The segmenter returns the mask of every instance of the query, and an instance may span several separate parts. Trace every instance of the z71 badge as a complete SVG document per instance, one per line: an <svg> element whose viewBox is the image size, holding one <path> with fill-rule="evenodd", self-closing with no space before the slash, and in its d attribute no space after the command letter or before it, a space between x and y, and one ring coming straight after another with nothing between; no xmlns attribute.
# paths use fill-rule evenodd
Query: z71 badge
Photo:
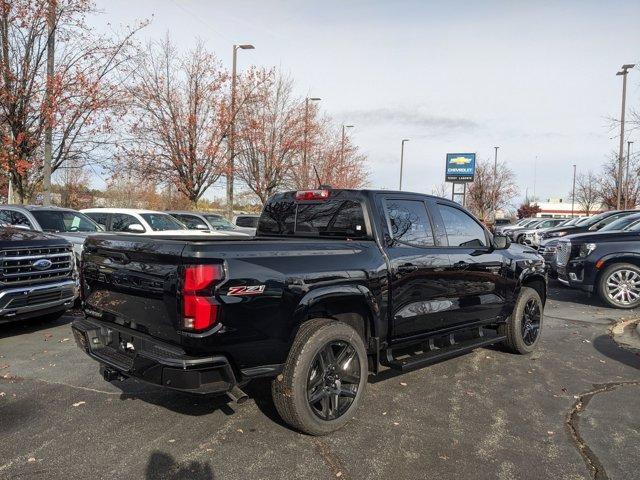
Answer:
<svg viewBox="0 0 640 480"><path fill-rule="evenodd" d="M258 295L263 293L265 289L265 285L254 285L252 286L240 286L230 287L228 291L227 295L234 296L245 296Z"/></svg>

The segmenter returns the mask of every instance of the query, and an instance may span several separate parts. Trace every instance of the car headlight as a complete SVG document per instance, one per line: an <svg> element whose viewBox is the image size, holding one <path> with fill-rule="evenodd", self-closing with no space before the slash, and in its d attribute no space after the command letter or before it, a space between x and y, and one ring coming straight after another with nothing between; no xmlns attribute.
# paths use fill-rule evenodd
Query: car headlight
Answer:
<svg viewBox="0 0 640 480"><path fill-rule="evenodd" d="M589 255L596 249L597 245L594 243L586 243L581 245L579 253L580 258L581 257L586 257Z"/></svg>

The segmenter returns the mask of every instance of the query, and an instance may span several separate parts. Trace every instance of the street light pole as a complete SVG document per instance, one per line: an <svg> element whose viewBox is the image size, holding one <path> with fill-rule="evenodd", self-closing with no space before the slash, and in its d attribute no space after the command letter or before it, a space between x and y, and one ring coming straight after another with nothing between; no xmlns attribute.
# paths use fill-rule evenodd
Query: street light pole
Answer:
<svg viewBox="0 0 640 480"><path fill-rule="evenodd" d="M316 102L322 99L318 97L306 97L305 100L304 128L303 137L303 160L302 164L303 172L303 183L302 188L309 188L309 171L307 163L307 151L308 147L307 145L308 127L309 105L310 100Z"/></svg>
<svg viewBox="0 0 640 480"><path fill-rule="evenodd" d="M576 173L576 166L574 163L573 168L573 178L572 197L572 201L571 216L573 219L574 215L575 197Z"/></svg>
<svg viewBox="0 0 640 480"><path fill-rule="evenodd" d="M52 127L53 117L52 107L53 103L52 95L54 71L55 49L56 18L57 0L49 0L48 6L47 19L48 38L47 39L46 84L45 91L47 110L46 117L47 115L44 136L44 153L43 176L43 205L47 206L51 204L51 186L53 129Z"/></svg>
<svg viewBox="0 0 640 480"><path fill-rule="evenodd" d="M403 168L404 147L405 143L409 141L409 139L403 139L401 143L401 156L400 173L399 190L402 191Z"/></svg>
<svg viewBox="0 0 640 480"><path fill-rule="evenodd" d="M355 126L353 125L344 125L343 123L342 128L341 148L341 162L344 162L345 139L346 134L345 129L348 128L352 128Z"/></svg>
<svg viewBox="0 0 640 480"><path fill-rule="evenodd" d="M497 167L498 151L499 147L495 145L494 149L495 153L494 154L493 180L493 197L492 199L493 221L495 225L497 213Z"/></svg>
<svg viewBox="0 0 640 480"><path fill-rule="evenodd" d="M628 208L629 190L629 177L630 159L630 155L631 145L635 142L631 141L627 141L627 154L626 171L625 194L625 200L624 205L626 210ZM632 205L633 209L637 205Z"/></svg>
<svg viewBox="0 0 640 480"><path fill-rule="evenodd" d="M634 64L626 64L622 66L621 70L616 73L617 76L622 76L623 78L622 100L621 119L621 125L619 149L618 168L618 178L617 201L617 209L621 209L621 197L622 191L623 169L624 147L625 106L626 102L626 86L628 70L634 67Z"/></svg>
<svg viewBox="0 0 640 480"><path fill-rule="evenodd" d="M242 44L240 45L233 45L232 75L231 84L231 118L229 130L229 159L226 178L227 184L227 212L229 220L232 221L233 217L234 187L234 168L235 146L235 121L237 113L235 105L236 101L237 60L237 52L239 48L244 50L256 48L252 45L248 44Z"/></svg>

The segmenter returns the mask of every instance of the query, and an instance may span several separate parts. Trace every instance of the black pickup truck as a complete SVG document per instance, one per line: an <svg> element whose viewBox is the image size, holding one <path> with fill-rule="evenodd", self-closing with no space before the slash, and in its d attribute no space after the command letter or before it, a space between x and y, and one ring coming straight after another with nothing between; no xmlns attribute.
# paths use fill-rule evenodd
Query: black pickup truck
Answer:
<svg viewBox="0 0 640 480"><path fill-rule="evenodd" d="M240 388L257 377L273 377L272 392L277 411L292 426L310 434L325 434L347 423L361 403L369 373L377 373L381 365L403 371L427 365L490 344L503 343L510 352L530 353L539 341L546 293L544 262L535 251L490 234L481 223L456 203L441 198L404 192L323 189L276 194L266 203L254 238L144 238L132 235L95 235L86 240L81 273L85 318L72 323L77 344L99 363L105 380L117 380L134 377L173 389L197 393L226 393L235 400L246 399Z"/></svg>
<svg viewBox="0 0 640 480"><path fill-rule="evenodd" d="M0 226L0 324L13 321L35 318L53 319L60 316L73 305L78 293L74 256L71 245L67 240L53 235L6 226Z"/></svg>

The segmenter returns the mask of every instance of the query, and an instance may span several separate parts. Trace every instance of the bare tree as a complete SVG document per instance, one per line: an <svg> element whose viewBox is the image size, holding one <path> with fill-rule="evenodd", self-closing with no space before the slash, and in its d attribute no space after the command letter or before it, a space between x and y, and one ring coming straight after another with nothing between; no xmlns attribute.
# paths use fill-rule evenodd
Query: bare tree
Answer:
<svg viewBox="0 0 640 480"><path fill-rule="evenodd" d="M630 159L628 184L625 177L621 186L618 171L618 157L617 153L611 153L603 165L601 174L599 180L599 195L602 205L608 209L615 209L617 205L618 188L622 188L621 195L622 203L634 208L640 201L640 157L634 154Z"/></svg>
<svg viewBox="0 0 640 480"><path fill-rule="evenodd" d="M432 189L432 195L438 196L439 197L446 198L450 195L451 189L450 185L446 183L442 183L438 185L435 185Z"/></svg>
<svg viewBox="0 0 640 480"><path fill-rule="evenodd" d="M205 192L224 173L227 148L226 136L229 129L228 89L229 75L215 55L206 51L201 42L186 55L180 55L167 36L163 41L149 43L144 54L138 58L130 91L130 114L127 119L129 138L120 145L119 157L127 167L147 178L152 178L159 182L171 183L194 204Z"/></svg>
<svg viewBox="0 0 640 480"><path fill-rule="evenodd" d="M246 91L247 100L243 109L239 112L236 142L238 149L236 160L236 174L263 204L278 189L284 186L292 167L299 155L302 147L303 129L303 119L298 100L292 95L293 79L267 71L262 71L248 77L244 80L241 88ZM259 82L256 86L249 85L252 82Z"/></svg>
<svg viewBox="0 0 640 480"><path fill-rule="evenodd" d="M584 211L586 215L590 215L592 212L597 211L602 202L601 201L601 193L598 176L591 171L577 175L576 180L575 196L574 201L578 210ZM568 196L572 197L572 191Z"/></svg>
<svg viewBox="0 0 640 480"><path fill-rule="evenodd" d="M493 161L486 160L477 162L474 182L469 185L467 197L467 204L470 210L483 221L487 221L491 217L493 210L495 197L495 208L501 210L510 207L510 202L515 198L519 191L514 174L504 163L499 162L497 166L496 175L493 174Z"/></svg>
<svg viewBox="0 0 640 480"><path fill-rule="evenodd" d="M99 35L85 24L85 16L96 12L93 3L87 0L0 0L0 145L0 168L9 173L21 202L31 198L43 179L43 138L48 127L53 129L52 173L71 159L83 163L96 161L102 147L111 141L111 117L120 114L123 84L127 77L127 65L133 54L132 37L140 26L118 37ZM56 37L55 70L51 83L47 82L46 68L48 31L47 13L52 1L55 9L54 29ZM47 83L51 94L48 102Z"/></svg>

